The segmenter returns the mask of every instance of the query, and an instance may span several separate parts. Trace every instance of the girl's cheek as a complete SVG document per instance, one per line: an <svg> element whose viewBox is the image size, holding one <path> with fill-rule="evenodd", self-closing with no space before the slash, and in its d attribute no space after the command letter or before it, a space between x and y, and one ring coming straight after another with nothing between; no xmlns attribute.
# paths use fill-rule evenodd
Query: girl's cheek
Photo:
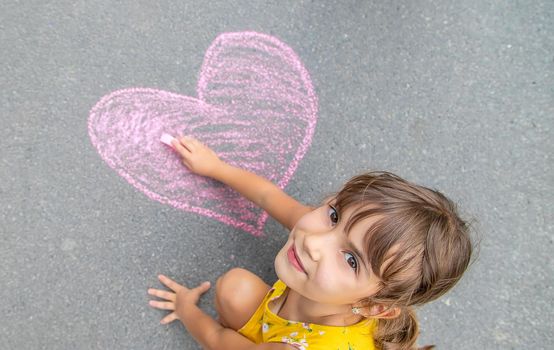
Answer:
<svg viewBox="0 0 554 350"><path fill-rule="evenodd" d="M333 303L342 302L344 298L345 286L349 286L346 282L336 274L318 273L315 277L315 283L314 288L309 288L313 291L317 291L311 296L311 299L319 301L323 303Z"/></svg>
<svg viewBox="0 0 554 350"><path fill-rule="evenodd" d="M334 284L332 275L327 273L318 273L316 276L316 282L320 290L324 293L332 289Z"/></svg>
<svg viewBox="0 0 554 350"><path fill-rule="evenodd" d="M324 266L319 266L316 276L317 283L323 288L330 290L335 289L343 283L343 278L345 271L341 269L335 264L327 264Z"/></svg>

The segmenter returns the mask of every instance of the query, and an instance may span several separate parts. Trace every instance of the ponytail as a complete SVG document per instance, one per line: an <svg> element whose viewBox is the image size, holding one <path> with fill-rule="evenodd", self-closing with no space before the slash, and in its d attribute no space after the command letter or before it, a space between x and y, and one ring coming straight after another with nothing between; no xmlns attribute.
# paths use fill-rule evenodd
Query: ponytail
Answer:
<svg viewBox="0 0 554 350"><path fill-rule="evenodd" d="M378 321L377 328L374 335L374 338L377 348L381 350L415 350L416 348L415 344L419 333L419 328L417 318L414 310L410 306L402 311L398 317L389 319L380 318ZM435 346L427 346L417 349L419 350L431 349Z"/></svg>

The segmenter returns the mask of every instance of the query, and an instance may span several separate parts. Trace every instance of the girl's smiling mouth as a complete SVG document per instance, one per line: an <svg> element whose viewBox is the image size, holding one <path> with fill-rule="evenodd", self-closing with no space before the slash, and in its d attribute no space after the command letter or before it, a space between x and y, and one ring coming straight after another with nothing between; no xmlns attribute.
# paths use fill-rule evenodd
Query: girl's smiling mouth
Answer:
<svg viewBox="0 0 554 350"><path fill-rule="evenodd" d="M291 264L299 271L307 274L301 262L296 253L296 249L293 243L287 252L288 259Z"/></svg>

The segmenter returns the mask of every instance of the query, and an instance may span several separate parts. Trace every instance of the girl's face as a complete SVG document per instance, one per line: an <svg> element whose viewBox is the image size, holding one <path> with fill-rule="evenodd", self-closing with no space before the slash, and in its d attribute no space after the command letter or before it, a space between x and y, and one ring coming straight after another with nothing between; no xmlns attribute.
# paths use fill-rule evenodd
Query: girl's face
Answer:
<svg viewBox="0 0 554 350"><path fill-rule="evenodd" d="M345 225L354 209L350 208L343 213L338 213L331 202L320 207L304 215L296 224L290 233L288 240L275 259L275 267L278 277L290 288L308 299L325 304L341 305L352 304L377 292L379 280L372 272L363 252L363 241L366 231L377 218L370 218L363 220L352 227L348 235L344 230Z"/></svg>

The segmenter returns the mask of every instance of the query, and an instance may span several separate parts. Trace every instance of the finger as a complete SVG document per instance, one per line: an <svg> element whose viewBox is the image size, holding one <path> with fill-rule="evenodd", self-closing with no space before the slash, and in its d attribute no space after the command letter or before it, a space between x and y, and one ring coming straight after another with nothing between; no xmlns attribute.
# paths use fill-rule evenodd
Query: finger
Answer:
<svg viewBox="0 0 554 350"><path fill-rule="evenodd" d="M191 152L195 152L194 151L196 147L196 140L188 136L184 136L180 138L179 139L179 140L181 144L182 145Z"/></svg>
<svg viewBox="0 0 554 350"><path fill-rule="evenodd" d="M210 288L211 284L209 281L205 281L196 287L190 290L194 293L198 296L199 296L207 292Z"/></svg>
<svg viewBox="0 0 554 350"><path fill-rule="evenodd" d="M175 309L175 304L172 302L164 302L152 300L150 300L149 303L149 305L153 307L158 309L174 311Z"/></svg>
<svg viewBox="0 0 554 350"><path fill-rule="evenodd" d="M176 292L180 289L184 287L183 286L177 283L166 276L162 275L159 275L158 277L161 282L166 286L175 292Z"/></svg>
<svg viewBox="0 0 554 350"><path fill-rule="evenodd" d="M186 148L179 139L176 139L171 142L172 145L179 154L184 157L188 156L191 152L190 149Z"/></svg>
<svg viewBox="0 0 554 350"><path fill-rule="evenodd" d="M148 289L148 294L174 302L175 302L176 298L176 294L162 290L156 289Z"/></svg>
<svg viewBox="0 0 554 350"><path fill-rule="evenodd" d="M193 289L201 294L202 294L208 291L211 285L211 284L209 281L205 281L195 288Z"/></svg>
<svg viewBox="0 0 554 350"><path fill-rule="evenodd" d="M167 324L172 322L177 319L178 319L177 314L174 312L171 313L165 317L159 322L162 324Z"/></svg>
<svg viewBox="0 0 554 350"><path fill-rule="evenodd" d="M197 147L198 146L203 144L197 139L191 136L185 136L187 143L193 145L193 147Z"/></svg>

